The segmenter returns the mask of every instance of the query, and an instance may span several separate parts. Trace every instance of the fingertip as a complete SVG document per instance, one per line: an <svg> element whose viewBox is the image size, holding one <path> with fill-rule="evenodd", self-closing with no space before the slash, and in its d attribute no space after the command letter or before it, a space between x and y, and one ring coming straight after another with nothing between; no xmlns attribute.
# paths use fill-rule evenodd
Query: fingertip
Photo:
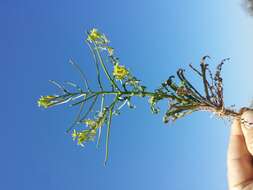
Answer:
<svg viewBox="0 0 253 190"><path fill-rule="evenodd" d="M240 119L236 119L238 118L234 119L232 124L231 127L231 135L242 135L242 133Z"/></svg>
<svg viewBox="0 0 253 190"><path fill-rule="evenodd" d="M241 118L241 122L242 126L249 130L253 130L253 110L247 110L249 111L245 111L242 115Z"/></svg>
<svg viewBox="0 0 253 190"><path fill-rule="evenodd" d="M246 111L242 114L241 118L241 122L243 135L245 139L248 150L251 154L252 156L253 154L253 110L249 110L247 111Z"/></svg>

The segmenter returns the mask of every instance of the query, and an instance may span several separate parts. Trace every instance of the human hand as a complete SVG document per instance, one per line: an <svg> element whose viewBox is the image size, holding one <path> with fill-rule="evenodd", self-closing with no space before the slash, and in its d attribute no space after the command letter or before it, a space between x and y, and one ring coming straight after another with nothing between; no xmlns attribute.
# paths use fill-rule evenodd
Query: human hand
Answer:
<svg viewBox="0 0 253 190"><path fill-rule="evenodd" d="M229 190L253 190L253 111L246 111L242 114L241 119L235 119L231 127L231 131L228 150L227 164L228 170L228 182ZM252 126L248 125L252 122Z"/></svg>

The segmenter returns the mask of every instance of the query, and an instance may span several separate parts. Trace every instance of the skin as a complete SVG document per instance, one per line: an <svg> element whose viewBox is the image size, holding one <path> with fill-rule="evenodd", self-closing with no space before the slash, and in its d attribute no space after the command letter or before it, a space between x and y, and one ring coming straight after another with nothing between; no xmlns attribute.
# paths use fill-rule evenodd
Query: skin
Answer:
<svg viewBox="0 0 253 190"><path fill-rule="evenodd" d="M229 141L227 161L228 173L228 182L229 190L253 190L253 126L244 123L239 119L235 119L231 127L231 132ZM242 114L241 118L249 122L253 122L253 111L247 111Z"/></svg>

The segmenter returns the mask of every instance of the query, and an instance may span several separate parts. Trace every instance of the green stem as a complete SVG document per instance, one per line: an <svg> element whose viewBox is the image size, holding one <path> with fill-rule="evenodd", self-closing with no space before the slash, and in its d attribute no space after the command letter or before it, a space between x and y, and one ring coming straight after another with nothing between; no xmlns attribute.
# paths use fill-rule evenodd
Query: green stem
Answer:
<svg viewBox="0 0 253 190"><path fill-rule="evenodd" d="M111 77L104 63L99 50L96 44L94 42L96 52L97 52L98 57L102 67L107 77L110 81L113 86L114 87L119 91L121 91L115 82Z"/></svg>
<svg viewBox="0 0 253 190"><path fill-rule="evenodd" d="M104 95L108 95L129 96L137 96L141 97L145 96L149 96L149 97L158 95L162 98L160 99L165 99L165 98L174 100L175 99L179 100L177 99L179 98L173 95L165 94L167 93L160 94L153 92L141 92L123 91L99 91L97 92L93 92L93 94L89 96L83 100L82 100L71 105L71 106L75 106L81 104L81 103L86 101L94 97L95 96ZM83 94L83 95L87 95L87 92L83 92L83 93L79 93L80 97Z"/></svg>
<svg viewBox="0 0 253 190"><path fill-rule="evenodd" d="M90 89L88 81L86 76L82 70L79 66L79 65L75 63L71 58L69 61L69 62L72 66L73 65L80 74L81 78L84 83L86 88L87 88L88 91L91 91L91 89Z"/></svg>
<svg viewBox="0 0 253 190"><path fill-rule="evenodd" d="M106 143L106 152L104 164L105 165L107 164L109 152L109 145L110 131L111 123L113 112L114 107L118 100L118 96L116 96L112 104L110 105L109 110L109 116L107 124L107 128Z"/></svg>
<svg viewBox="0 0 253 190"><path fill-rule="evenodd" d="M89 42L86 40L86 44L87 44L93 56L94 61L96 68L97 75L97 79L100 89L103 90L103 87L101 82L100 71L99 69L97 57L94 50L91 46Z"/></svg>
<svg viewBox="0 0 253 190"><path fill-rule="evenodd" d="M98 148L100 143L102 130L102 128L101 126L98 130L98 138L96 147ZM102 112L104 107L104 103L105 95L102 95L101 101L101 105L100 112Z"/></svg>
<svg viewBox="0 0 253 190"><path fill-rule="evenodd" d="M203 81L204 88L207 100L210 101L210 98L207 84L206 73L206 67L207 67L205 63L205 60L202 60L201 65L201 69Z"/></svg>
<svg viewBox="0 0 253 190"><path fill-rule="evenodd" d="M94 97L98 95L94 94L90 96L89 96L83 100L80 101L75 103L71 104L72 107L80 104L81 103L93 98ZM85 94L87 94L86 92Z"/></svg>
<svg viewBox="0 0 253 190"><path fill-rule="evenodd" d="M84 120L92 110L94 107L96 103L98 96L99 95L95 95L95 97L92 102L89 108L82 118L79 120L80 122Z"/></svg>
<svg viewBox="0 0 253 190"><path fill-rule="evenodd" d="M80 116L83 110L85 102L82 102L80 106L80 108L75 120L71 126L66 130L66 133L69 133L73 128L79 121Z"/></svg>

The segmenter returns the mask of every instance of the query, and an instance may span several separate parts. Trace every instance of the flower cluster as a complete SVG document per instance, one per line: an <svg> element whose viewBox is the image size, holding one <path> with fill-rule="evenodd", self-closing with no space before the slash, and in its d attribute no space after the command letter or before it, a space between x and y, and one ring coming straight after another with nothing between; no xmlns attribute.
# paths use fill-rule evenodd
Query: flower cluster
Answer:
<svg viewBox="0 0 253 190"><path fill-rule="evenodd" d="M108 44L109 42L109 41L105 35L100 33L97 29L94 28L88 32L88 35L87 40L92 43L93 42L97 44Z"/></svg>
<svg viewBox="0 0 253 190"><path fill-rule="evenodd" d="M97 118L93 120L91 119L85 119L85 120L81 122L86 125L86 129L78 132L74 129L72 133L73 140L77 140L77 144L83 147L84 147L84 143L88 142L89 141L93 141L97 133L98 129L99 129L102 127L106 120L107 116L107 109L104 109L103 111L99 113Z"/></svg>
<svg viewBox="0 0 253 190"><path fill-rule="evenodd" d="M126 78L129 73L125 66L119 64L119 59L115 56L114 51L114 47L113 49L110 45L109 47L109 42L110 42L106 36L98 31L98 30L94 28L87 32L88 34L87 41L94 44L96 48L103 50L107 52L112 64L114 65L113 70L113 76L118 80L122 80Z"/></svg>
<svg viewBox="0 0 253 190"><path fill-rule="evenodd" d="M77 138L77 144L83 147L84 147L84 144L82 143L92 140L94 140L94 138L96 134L96 130L92 129L89 129L83 130L79 132L78 132L74 129L72 134L73 140L76 140Z"/></svg>
<svg viewBox="0 0 253 190"><path fill-rule="evenodd" d="M57 96L49 95L47 96L41 96L41 97L38 101L38 103L37 101L39 107L43 107L46 108L53 106L57 101L56 102Z"/></svg>
<svg viewBox="0 0 253 190"><path fill-rule="evenodd" d="M116 64L115 66L114 64L113 76L118 80L123 80L129 73L129 71L124 67L126 66L122 66L118 64Z"/></svg>

